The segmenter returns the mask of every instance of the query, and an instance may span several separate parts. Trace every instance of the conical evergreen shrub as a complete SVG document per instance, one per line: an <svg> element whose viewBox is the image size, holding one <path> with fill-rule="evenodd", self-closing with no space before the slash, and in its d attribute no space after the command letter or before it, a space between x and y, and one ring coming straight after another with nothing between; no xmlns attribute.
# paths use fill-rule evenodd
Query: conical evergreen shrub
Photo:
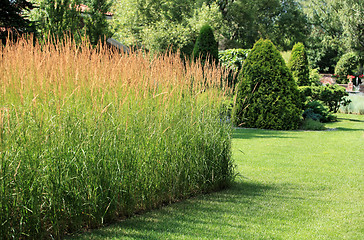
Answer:
<svg viewBox="0 0 364 240"><path fill-rule="evenodd" d="M237 92L235 105L233 111L232 121L237 126L254 128L275 129L296 129L300 126L302 112L299 94L297 86L281 55L271 41L261 39L256 43L246 59L238 77L239 83L237 87Z"/></svg>
<svg viewBox="0 0 364 240"><path fill-rule="evenodd" d="M307 54L304 45L301 43L296 43L293 48L292 51L290 59L288 63L288 67L290 70L298 86L307 86L311 85L310 81L309 80L309 72Z"/></svg>
<svg viewBox="0 0 364 240"><path fill-rule="evenodd" d="M204 25L201 29L193 50L193 57L195 60L201 58L202 63L203 63L207 60L207 58L210 63L214 62L217 63L218 61L218 44L216 40L215 39L214 34L212 28L208 25Z"/></svg>

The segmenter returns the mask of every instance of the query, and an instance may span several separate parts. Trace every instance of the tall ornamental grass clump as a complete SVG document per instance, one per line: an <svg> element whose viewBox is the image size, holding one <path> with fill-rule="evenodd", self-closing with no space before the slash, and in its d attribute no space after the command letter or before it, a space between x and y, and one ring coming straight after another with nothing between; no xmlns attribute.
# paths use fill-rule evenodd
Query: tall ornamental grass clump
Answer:
<svg viewBox="0 0 364 240"><path fill-rule="evenodd" d="M234 176L231 155L231 126L221 119L221 101L229 90L221 81L223 73L220 69L213 66L203 68L197 63L183 63L179 56L168 54L152 57L145 53L133 53L122 56L114 54L103 48L92 49L86 41L79 47L70 40L54 45L49 43L41 45L23 39L14 44L9 44L0 48L0 153L0 239L27 239L61 238L65 233L87 228L93 228L122 217L196 194L224 188L232 181Z"/></svg>

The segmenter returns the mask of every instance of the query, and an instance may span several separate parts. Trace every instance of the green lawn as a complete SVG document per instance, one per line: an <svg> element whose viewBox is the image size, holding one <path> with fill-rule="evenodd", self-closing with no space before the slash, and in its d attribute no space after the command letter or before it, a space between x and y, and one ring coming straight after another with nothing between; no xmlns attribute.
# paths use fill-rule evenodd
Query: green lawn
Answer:
<svg viewBox="0 0 364 240"><path fill-rule="evenodd" d="M142 214L103 229L82 235L77 239L364 239L364 196L363 192L364 180L364 115L338 115L338 122L326 125L335 130L318 132L310 131L274 131L250 129L239 129L234 132L233 153L239 175L235 185L227 190L201 196L170 205L158 210Z"/></svg>

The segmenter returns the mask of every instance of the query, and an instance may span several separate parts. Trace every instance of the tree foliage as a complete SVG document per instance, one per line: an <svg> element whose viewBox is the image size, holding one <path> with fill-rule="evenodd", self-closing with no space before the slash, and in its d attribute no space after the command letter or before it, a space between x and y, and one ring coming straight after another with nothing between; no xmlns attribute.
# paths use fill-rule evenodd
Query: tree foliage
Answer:
<svg viewBox="0 0 364 240"><path fill-rule="evenodd" d="M34 7L33 4L25 0L12 0L14 1L6 0L2 0L0 4L0 40L5 44L8 35L16 39L18 35L25 33L30 33L35 31L34 24L26 17L28 16L21 13L31 9Z"/></svg>
<svg viewBox="0 0 364 240"><path fill-rule="evenodd" d="M344 54L337 63L335 69L335 74L339 76L339 77L337 81L339 83L345 83L348 81L347 78L348 75L354 75L358 73L359 67L359 56L354 52L349 52L345 54Z"/></svg>
<svg viewBox="0 0 364 240"><path fill-rule="evenodd" d="M38 0L39 8L37 12L33 13L33 17L37 22L39 35L45 38L53 38L53 37L61 39L67 34L72 34L76 37L79 33L81 21L81 14L79 10L76 6L80 4L80 0Z"/></svg>
<svg viewBox="0 0 364 240"><path fill-rule="evenodd" d="M340 18L343 23L344 36L349 48L359 53L359 55L363 55L364 53L364 1L360 0L343 0L343 8L341 9L342 15L341 13Z"/></svg>
<svg viewBox="0 0 364 240"><path fill-rule="evenodd" d="M303 44L302 43L299 43L295 44L292 50L291 57L288 63L288 66L291 71L294 78L295 79L298 86L306 86L311 85L309 77L309 72L307 56L305 48Z"/></svg>
<svg viewBox="0 0 364 240"><path fill-rule="evenodd" d="M303 0L302 2L304 11L308 18L310 23L313 28L310 35L308 43L309 50L308 52L309 58L313 68L319 68L321 72L328 72L333 73L336 65L342 55L350 51L354 51L358 53L358 55L363 55L364 51L364 22L363 18L364 12L364 2L361 0Z"/></svg>
<svg viewBox="0 0 364 240"><path fill-rule="evenodd" d="M89 4L90 9L84 18L85 25L86 29L86 33L89 38L91 43L95 46L99 41L103 42L112 35L109 28L109 24L106 18L105 14L109 11L111 7L111 3L106 0L90 0L90 6Z"/></svg>
<svg viewBox="0 0 364 240"><path fill-rule="evenodd" d="M201 0L197 1L187 0L180 1L176 0L115 0L114 7L115 17L114 21L115 37L126 44L133 44L137 43L153 51L163 51L168 47L189 49L196 39L200 28L207 23L214 29L221 48L251 48L257 39L262 37L271 39L281 49L287 50L292 48L294 43L300 41L304 42L308 33L308 27L306 18L299 4L293 0L258 0L254 1L244 0Z"/></svg>
<svg viewBox="0 0 364 240"><path fill-rule="evenodd" d="M111 4L106 0L33 0L33 2L39 6L39 8L31 12L31 18L37 22L39 36L46 38L53 37L61 39L67 34L72 36L76 41L80 41L87 36L90 40L92 44L96 44L100 40L104 40L103 36L110 37L109 24L106 19L105 13L110 10ZM81 9L79 4L87 4L88 9Z"/></svg>
<svg viewBox="0 0 364 240"><path fill-rule="evenodd" d="M256 41L260 38L267 38L272 40L274 44L278 46L282 50L286 50L291 49L296 42L305 42L309 29L306 17L297 1L289 0L259 0L255 1L245 0L238 0L234 1L223 1L224 19L228 24L225 33L226 47L234 47L251 48Z"/></svg>
<svg viewBox="0 0 364 240"><path fill-rule="evenodd" d="M186 0L182 1L176 0L163 1L131 0L115 0L112 9L115 17L112 22L112 26L115 32L114 37L121 42L128 45L136 45L141 46L153 52L163 52L167 50L177 51L178 48L186 55L191 55L196 40L200 30L203 25L208 24L218 33L221 28L223 21L218 5L215 3L207 4L203 1L198 1Z"/></svg>
<svg viewBox="0 0 364 240"><path fill-rule="evenodd" d="M234 107L232 121L236 126L252 127L270 129L297 129L300 123L302 113L300 104L299 93L295 82L281 55L271 41L261 39L255 45L245 61L239 76L239 83L237 91L236 102Z"/></svg>
<svg viewBox="0 0 364 240"><path fill-rule="evenodd" d="M309 47L308 56L313 68L319 68L320 72L328 72L333 73L335 66L341 55L345 52L343 40L343 34L342 23L340 19L340 9L342 8L342 4L337 0L303 0L304 10L308 17L309 21L312 26L312 30L309 37L308 46Z"/></svg>

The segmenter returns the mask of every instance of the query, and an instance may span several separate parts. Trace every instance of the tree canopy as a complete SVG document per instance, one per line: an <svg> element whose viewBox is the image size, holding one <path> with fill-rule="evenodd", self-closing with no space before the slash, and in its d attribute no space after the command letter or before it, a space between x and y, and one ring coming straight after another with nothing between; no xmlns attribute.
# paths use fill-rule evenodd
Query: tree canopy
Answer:
<svg viewBox="0 0 364 240"><path fill-rule="evenodd" d="M3 43L5 43L5 39L7 38L9 34L14 38L21 34L26 33L34 32L34 27L32 22L28 19L26 15L22 14L22 12L28 10L33 9L34 6L29 2L25 0L2 0L0 4L0 38Z"/></svg>
<svg viewBox="0 0 364 240"><path fill-rule="evenodd" d="M92 44L97 44L98 40L103 40L104 36L109 37L112 35L109 29L109 25L105 13L109 12L111 7L111 2L104 0L32 0L39 8L31 12L30 16L37 24L38 35L44 38L54 37L60 39L62 39L66 34L71 35L77 41L81 41L86 36L89 38ZM81 7L83 4L87 4L86 6Z"/></svg>
<svg viewBox="0 0 364 240"><path fill-rule="evenodd" d="M244 0L221 0L217 1L207 0L194 1L188 0L181 1L177 0L115 0L113 6L115 17L113 24L116 38L128 44L139 44L150 50L162 51L172 46L182 49L187 47L191 53L191 45L197 38L199 30L203 25L208 24L214 29L221 48L229 48L233 47L244 48L251 48L256 41L262 37L271 39L280 49L285 50L291 49L294 44L299 41L304 42L308 33L307 19L298 3L292 0L258 0L254 1Z"/></svg>
<svg viewBox="0 0 364 240"><path fill-rule="evenodd" d="M328 72L333 73L336 64L344 53L352 51L356 51L362 56L364 52L364 18L364 1L360 0L302 0L303 10L307 16L310 24L313 28L310 34L308 44L308 53L309 59L313 66L319 68L321 72Z"/></svg>
<svg viewBox="0 0 364 240"><path fill-rule="evenodd" d="M105 36L112 37L126 45L141 47L152 52L164 52L170 50L176 52L179 48L184 56L191 55L201 27L207 24L211 26L220 50L235 48L250 49L258 39L262 38L271 40L280 51L290 50L297 42L301 42L305 45L310 66L320 71L333 73L336 65L342 55L348 52L355 52L360 56L364 56L364 1L360 0L210 0L27 0L3 0L0 6L0 26L10 25L21 31L28 31L31 21L35 22L39 37L47 38L49 34L61 38L66 33L70 33L77 39L83 39L86 34L94 45ZM90 9L81 12L78 6L85 3ZM112 20L105 20L105 12L113 12ZM29 2L39 7L30 11ZM364 58L360 57L360 64L362 69ZM24 15L30 15L29 21ZM9 19L14 23L8 24Z"/></svg>

